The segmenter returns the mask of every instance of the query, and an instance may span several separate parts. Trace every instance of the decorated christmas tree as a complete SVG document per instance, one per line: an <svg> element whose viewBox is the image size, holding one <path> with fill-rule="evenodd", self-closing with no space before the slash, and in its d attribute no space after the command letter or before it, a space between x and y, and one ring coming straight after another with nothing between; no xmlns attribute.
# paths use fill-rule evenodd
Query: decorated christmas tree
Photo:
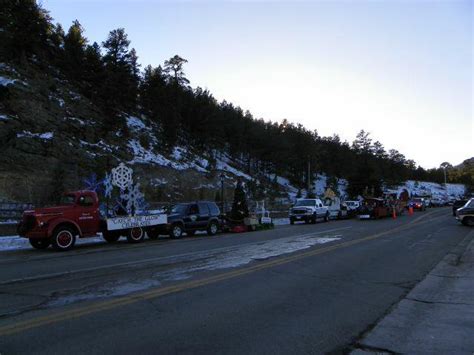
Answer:
<svg viewBox="0 0 474 355"><path fill-rule="evenodd" d="M242 182L238 180L234 193L234 200L232 206L231 214L231 218L236 221L240 221L249 216L249 212L247 203L246 198L245 190L244 190Z"/></svg>

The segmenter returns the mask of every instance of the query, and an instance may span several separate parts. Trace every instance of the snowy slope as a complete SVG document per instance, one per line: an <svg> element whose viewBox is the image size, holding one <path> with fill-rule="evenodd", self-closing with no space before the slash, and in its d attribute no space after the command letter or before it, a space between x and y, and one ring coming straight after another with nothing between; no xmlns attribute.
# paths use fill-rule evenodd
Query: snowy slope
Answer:
<svg viewBox="0 0 474 355"><path fill-rule="evenodd" d="M425 182L409 180L402 185L392 188L387 189L385 191L399 194L405 189L412 195L417 196L430 195L436 198L444 199L447 197L451 199L456 199L462 197L465 193L465 186L462 184L447 184L446 187L442 184L435 183L431 182Z"/></svg>

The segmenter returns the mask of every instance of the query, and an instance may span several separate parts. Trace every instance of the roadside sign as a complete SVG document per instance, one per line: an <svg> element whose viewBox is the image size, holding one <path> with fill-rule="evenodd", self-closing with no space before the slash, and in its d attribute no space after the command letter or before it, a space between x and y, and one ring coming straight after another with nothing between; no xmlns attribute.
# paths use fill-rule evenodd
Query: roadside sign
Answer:
<svg viewBox="0 0 474 355"><path fill-rule="evenodd" d="M109 231L116 230L135 228L140 227L144 227L158 225L167 223L167 216L164 214L160 214L158 215L134 216L128 216L111 218L107 219L107 228Z"/></svg>

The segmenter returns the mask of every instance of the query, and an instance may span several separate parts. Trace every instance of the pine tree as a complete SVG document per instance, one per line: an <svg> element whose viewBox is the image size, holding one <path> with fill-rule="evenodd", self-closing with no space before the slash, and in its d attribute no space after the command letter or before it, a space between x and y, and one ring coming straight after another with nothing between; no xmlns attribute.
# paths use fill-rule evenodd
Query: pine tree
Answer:
<svg viewBox="0 0 474 355"><path fill-rule="evenodd" d="M33 55L39 56L42 60L49 56L51 49L48 42L53 28L49 14L34 0L15 1L2 1L0 8L0 21L2 29L0 32L0 53L1 57L16 61L23 64Z"/></svg>
<svg viewBox="0 0 474 355"><path fill-rule="evenodd" d="M178 55L176 55L164 62L164 72L169 76L170 80L179 85L189 85L189 80L185 76L183 69L183 65L189 61L183 58Z"/></svg>
<svg viewBox="0 0 474 355"><path fill-rule="evenodd" d="M105 54L103 58L106 71L106 79L103 86L105 103L105 108L108 114L112 116L117 116L121 110L126 111L134 111L136 107L136 103L138 86L138 79L135 72L137 68L136 58L136 53L130 53L128 49L130 43L123 27L115 30L110 31L108 38L102 44L105 49ZM110 129L110 127L105 128Z"/></svg>
<svg viewBox="0 0 474 355"><path fill-rule="evenodd" d="M130 59L131 70L134 80L138 83L140 79L140 71L139 69L140 65L138 62L138 57L135 48L132 48L130 52L129 61Z"/></svg>
<svg viewBox="0 0 474 355"><path fill-rule="evenodd" d="M60 201L62 196L65 191L65 176L66 174L63 166L60 161L56 166L52 174L50 194L48 198L48 202L52 204L58 204Z"/></svg>
<svg viewBox="0 0 474 355"><path fill-rule="evenodd" d="M177 141L178 133L180 128L181 118L179 114L178 109L175 104L178 87L170 88L167 82L167 78L160 66L153 68L149 65L145 69L142 83L140 87L140 95L141 105L146 114L154 121L160 124L161 128L159 133L165 143L165 147L169 152Z"/></svg>
<svg viewBox="0 0 474 355"><path fill-rule="evenodd" d="M69 73L71 77L77 80L81 79L83 75L84 55L85 46L87 45L87 39L83 35L83 29L81 25L78 20L75 20L69 29L67 33L64 38L64 54L65 58L63 66L65 70Z"/></svg>
<svg viewBox="0 0 474 355"><path fill-rule="evenodd" d="M245 193L242 182L238 180L234 193L234 200L232 206L231 214L231 218L236 221L240 221L249 216L249 212Z"/></svg>
<svg viewBox="0 0 474 355"><path fill-rule="evenodd" d="M101 106L104 98L101 97L102 91L102 87L105 77L105 69L102 60L100 48L98 44L95 42L91 45L87 45L84 55L83 72L84 89L83 91L84 95L94 102Z"/></svg>

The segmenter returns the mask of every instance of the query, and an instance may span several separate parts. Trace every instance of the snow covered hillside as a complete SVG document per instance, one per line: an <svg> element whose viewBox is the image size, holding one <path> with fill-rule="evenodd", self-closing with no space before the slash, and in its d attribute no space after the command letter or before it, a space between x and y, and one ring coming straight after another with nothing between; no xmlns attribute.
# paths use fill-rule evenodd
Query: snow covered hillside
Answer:
<svg viewBox="0 0 474 355"><path fill-rule="evenodd" d="M388 192L396 193L400 194L405 188L411 195L418 196L423 196L430 195L435 198L439 198L443 200L447 198L450 199L457 199L462 197L465 193L466 187L462 184L447 184L446 187L442 184L435 183L431 182L422 182L409 180L403 185L401 185L395 188L387 189L385 190Z"/></svg>

